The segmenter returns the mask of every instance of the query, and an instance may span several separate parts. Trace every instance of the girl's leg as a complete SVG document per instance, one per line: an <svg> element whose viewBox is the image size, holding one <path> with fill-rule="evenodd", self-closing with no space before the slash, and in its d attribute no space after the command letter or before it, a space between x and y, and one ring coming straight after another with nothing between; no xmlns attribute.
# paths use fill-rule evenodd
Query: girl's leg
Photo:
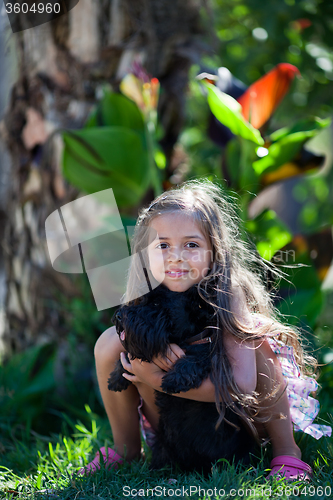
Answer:
<svg viewBox="0 0 333 500"><path fill-rule="evenodd" d="M293 456L297 458L301 458L301 452L294 439L289 404L286 391L283 392L286 384L283 377L279 361L266 340L256 349L257 375L257 386L256 390L262 396L268 397L263 403L263 407L259 414L260 417L266 417L270 419L263 424L256 425L260 437L269 437L272 444L273 457L284 455ZM267 396L277 387L279 387L277 394L271 398Z"/></svg>
<svg viewBox="0 0 333 500"><path fill-rule="evenodd" d="M135 384L143 402L142 409L144 415L150 424L153 430L156 431L158 426L159 418L158 408L155 403L155 391L150 387L144 384L140 383Z"/></svg>
<svg viewBox="0 0 333 500"><path fill-rule="evenodd" d="M111 426L114 442L114 449L121 457L125 457L128 462L140 456L141 445L138 409L140 398L137 388L131 384L127 390L120 392L115 392L108 390L107 383L108 378L116 363L119 359L120 353L123 349L118 336L114 327L105 331L98 339L95 348L95 356L97 377L101 395L108 418Z"/></svg>

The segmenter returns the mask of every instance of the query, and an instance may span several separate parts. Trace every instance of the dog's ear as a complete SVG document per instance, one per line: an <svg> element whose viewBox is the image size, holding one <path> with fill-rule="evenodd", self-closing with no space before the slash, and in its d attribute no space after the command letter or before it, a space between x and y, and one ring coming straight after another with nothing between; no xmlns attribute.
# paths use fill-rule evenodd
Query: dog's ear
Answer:
<svg viewBox="0 0 333 500"><path fill-rule="evenodd" d="M113 372L112 371L108 380L108 389L115 392L120 392L127 389L132 382L126 379L121 375L124 373L129 373L123 367L120 361L119 359L118 361L115 368Z"/></svg>
<svg viewBox="0 0 333 500"><path fill-rule="evenodd" d="M123 309L119 308L118 309L114 314L112 318L112 323L116 326L116 330L119 336L124 329L123 326L123 319L122 310Z"/></svg>

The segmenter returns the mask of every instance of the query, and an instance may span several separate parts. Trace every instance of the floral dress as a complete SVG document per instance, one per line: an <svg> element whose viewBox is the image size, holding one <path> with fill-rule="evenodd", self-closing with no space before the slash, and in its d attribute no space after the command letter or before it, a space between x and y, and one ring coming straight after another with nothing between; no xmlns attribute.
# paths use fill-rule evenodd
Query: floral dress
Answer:
<svg viewBox="0 0 333 500"><path fill-rule="evenodd" d="M290 413L295 431L302 431L318 439L324 436L331 436L332 430L330 426L317 424L312 424L318 414L320 405L318 400L309 395L318 389L318 383L314 378L307 376L302 376L293 353L293 347L287 345L273 337L268 337L268 341L272 350L276 355L280 363L282 374L287 384L286 390L290 407ZM255 314L255 327L261 326L265 318Z"/></svg>

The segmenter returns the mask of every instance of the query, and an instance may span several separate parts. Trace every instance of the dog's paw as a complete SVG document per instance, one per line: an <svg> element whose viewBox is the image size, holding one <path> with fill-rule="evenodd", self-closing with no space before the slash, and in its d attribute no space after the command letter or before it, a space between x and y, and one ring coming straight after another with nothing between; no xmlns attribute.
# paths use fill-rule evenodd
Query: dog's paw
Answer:
<svg viewBox="0 0 333 500"><path fill-rule="evenodd" d="M115 392L120 392L127 389L131 383L129 380L125 379L122 375L117 372L112 372L109 379L108 380L108 389Z"/></svg>
<svg viewBox="0 0 333 500"><path fill-rule="evenodd" d="M162 380L162 388L165 393L174 394L181 392L186 392L191 389L198 388L206 377L208 372L204 365L202 366L194 357L186 356L181 358L174 364L173 369L165 374Z"/></svg>
<svg viewBox="0 0 333 500"><path fill-rule="evenodd" d="M169 394L176 394L182 392L186 392L192 388L194 388L192 379L191 375L187 374L182 374L171 371L163 376L161 387L163 391Z"/></svg>

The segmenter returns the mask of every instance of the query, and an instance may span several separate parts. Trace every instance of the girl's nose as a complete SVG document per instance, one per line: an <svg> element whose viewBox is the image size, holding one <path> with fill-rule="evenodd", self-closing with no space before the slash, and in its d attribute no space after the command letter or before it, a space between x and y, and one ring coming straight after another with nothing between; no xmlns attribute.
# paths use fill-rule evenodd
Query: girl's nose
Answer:
<svg viewBox="0 0 333 500"><path fill-rule="evenodd" d="M173 247L171 247L168 254L168 261L171 262L178 262L183 260L182 249L175 246Z"/></svg>

